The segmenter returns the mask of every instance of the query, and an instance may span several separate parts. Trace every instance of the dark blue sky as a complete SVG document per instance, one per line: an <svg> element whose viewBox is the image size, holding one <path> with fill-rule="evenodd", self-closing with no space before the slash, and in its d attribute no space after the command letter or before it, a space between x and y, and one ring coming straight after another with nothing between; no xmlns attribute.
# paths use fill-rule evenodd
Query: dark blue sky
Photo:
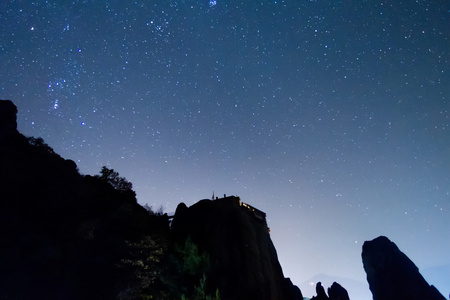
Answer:
<svg viewBox="0 0 450 300"><path fill-rule="evenodd" d="M233 194L267 213L272 236L285 274L298 285L317 274L345 277L366 282L360 256L362 242L385 234L422 269L450 265L450 174L450 2L442 1L142 1L3 1L0 5L0 98L13 100L18 107L19 130L26 135L40 136L62 156L75 161L83 174L97 174L103 165L113 168L133 183L140 203L158 207L162 204L169 213L182 201L189 205L213 195ZM370 299L368 288L366 294L349 294L354 299ZM435 283L445 296L450 292L448 285ZM430 273L429 278L449 278L450 274Z"/></svg>

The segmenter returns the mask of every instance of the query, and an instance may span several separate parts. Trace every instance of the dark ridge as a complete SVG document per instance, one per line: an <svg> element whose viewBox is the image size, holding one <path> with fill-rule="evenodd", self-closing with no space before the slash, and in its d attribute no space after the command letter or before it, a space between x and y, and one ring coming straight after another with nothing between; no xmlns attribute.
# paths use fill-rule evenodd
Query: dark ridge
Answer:
<svg viewBox="0 0 450 300"><path fill-rule="evenodd" d="M266 220L266 213L234 196L200 201L189 207L180 202L173 217L141 206L137 202L131 183L112 169L102 168L99 176L81 175L74 161L61 158L42 138L26 137L17 131L16 107L10 100L0 100L0 299L208 299L213 300L226 299L295 300L303 298L300 289L284 277ZM445 299L436 289L425 281L412 261L384 236L363 244L362 259L374 300L407 299L422 299L441 300ZM328 296L319 282L313 299L350 300L347 291L335 282L328 290Z"/></svg>

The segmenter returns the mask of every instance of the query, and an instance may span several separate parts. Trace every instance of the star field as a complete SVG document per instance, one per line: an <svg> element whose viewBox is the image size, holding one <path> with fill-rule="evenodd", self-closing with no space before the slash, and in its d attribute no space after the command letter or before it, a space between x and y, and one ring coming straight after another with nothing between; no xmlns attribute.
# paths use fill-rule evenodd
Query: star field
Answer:
<svg viewBox="0 0 450 300"><path fill-rule="evenodd" d="M415 262L425 277L445 295L449 295L450 175L450 3L443 1L236 1L85 1L61 2L55 1L3 1L0 5L0 99L12 99L18 107L18 127L22 134L41 137L63 157L74 160L83 174L96 174L105 165L116 170L133 183L139 202L172 212L181 201L189 205L212 195L233 194L267 213L271 234L285 275L302 288L304 296L313 296L301 284L318 273L366 282L360 256L363 241L385 234ZM366 294L349 293L354 300L372 298L366 283Z"/></svg>

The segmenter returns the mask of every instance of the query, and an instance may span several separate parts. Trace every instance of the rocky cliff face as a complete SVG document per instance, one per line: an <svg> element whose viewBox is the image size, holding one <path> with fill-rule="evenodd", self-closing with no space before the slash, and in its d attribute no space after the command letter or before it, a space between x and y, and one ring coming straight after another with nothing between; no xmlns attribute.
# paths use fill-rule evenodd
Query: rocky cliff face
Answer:
<svg viewBox="0 0 450 300"><path fill-rule="evenodd" d="M367 275L367 278L374 300L393 300L406 299L413 300L417 299L442 300L446 300L437 290L434 286L428 284L419 272L418 268L415 265L405 254L401 252L397 246L386 237L381 236L371 241L366 241L363 245L362 258L364 269Z"/></svg>
<svg viewBox="0 0 450 300"><path fill-rule="evenodd" d="M284 278L281 267L278 261L276 250L271 240L264 213L250 206L241 203L240 199L232 196L214 200L202 200L188 208L183 203L178 206L172 225L172 231L181 238L190 236L194 242L198 244L200 249L209 254L211 267L207 275L212 286L216 286L223 294L223 299L283 299L287 300L294 299L302 299L301 292L288 278Z"/></svg>

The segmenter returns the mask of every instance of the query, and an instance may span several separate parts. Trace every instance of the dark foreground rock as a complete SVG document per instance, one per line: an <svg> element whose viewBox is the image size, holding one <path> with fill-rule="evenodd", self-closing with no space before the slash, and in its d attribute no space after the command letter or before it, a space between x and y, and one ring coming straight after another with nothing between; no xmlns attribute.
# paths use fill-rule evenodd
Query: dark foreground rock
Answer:
<svg viewBox="0 0 450 300"><path fill-rule="evenodd" d="M386 237L381 236L371 241L367 241L363 244L362 259L370 289L373 295L373 300L397 300L401 299L416 300L426 299L431 300L446 300L434 286L428 284L419 272L418 268L405 254L401 252L397 246Z"/></svg>

